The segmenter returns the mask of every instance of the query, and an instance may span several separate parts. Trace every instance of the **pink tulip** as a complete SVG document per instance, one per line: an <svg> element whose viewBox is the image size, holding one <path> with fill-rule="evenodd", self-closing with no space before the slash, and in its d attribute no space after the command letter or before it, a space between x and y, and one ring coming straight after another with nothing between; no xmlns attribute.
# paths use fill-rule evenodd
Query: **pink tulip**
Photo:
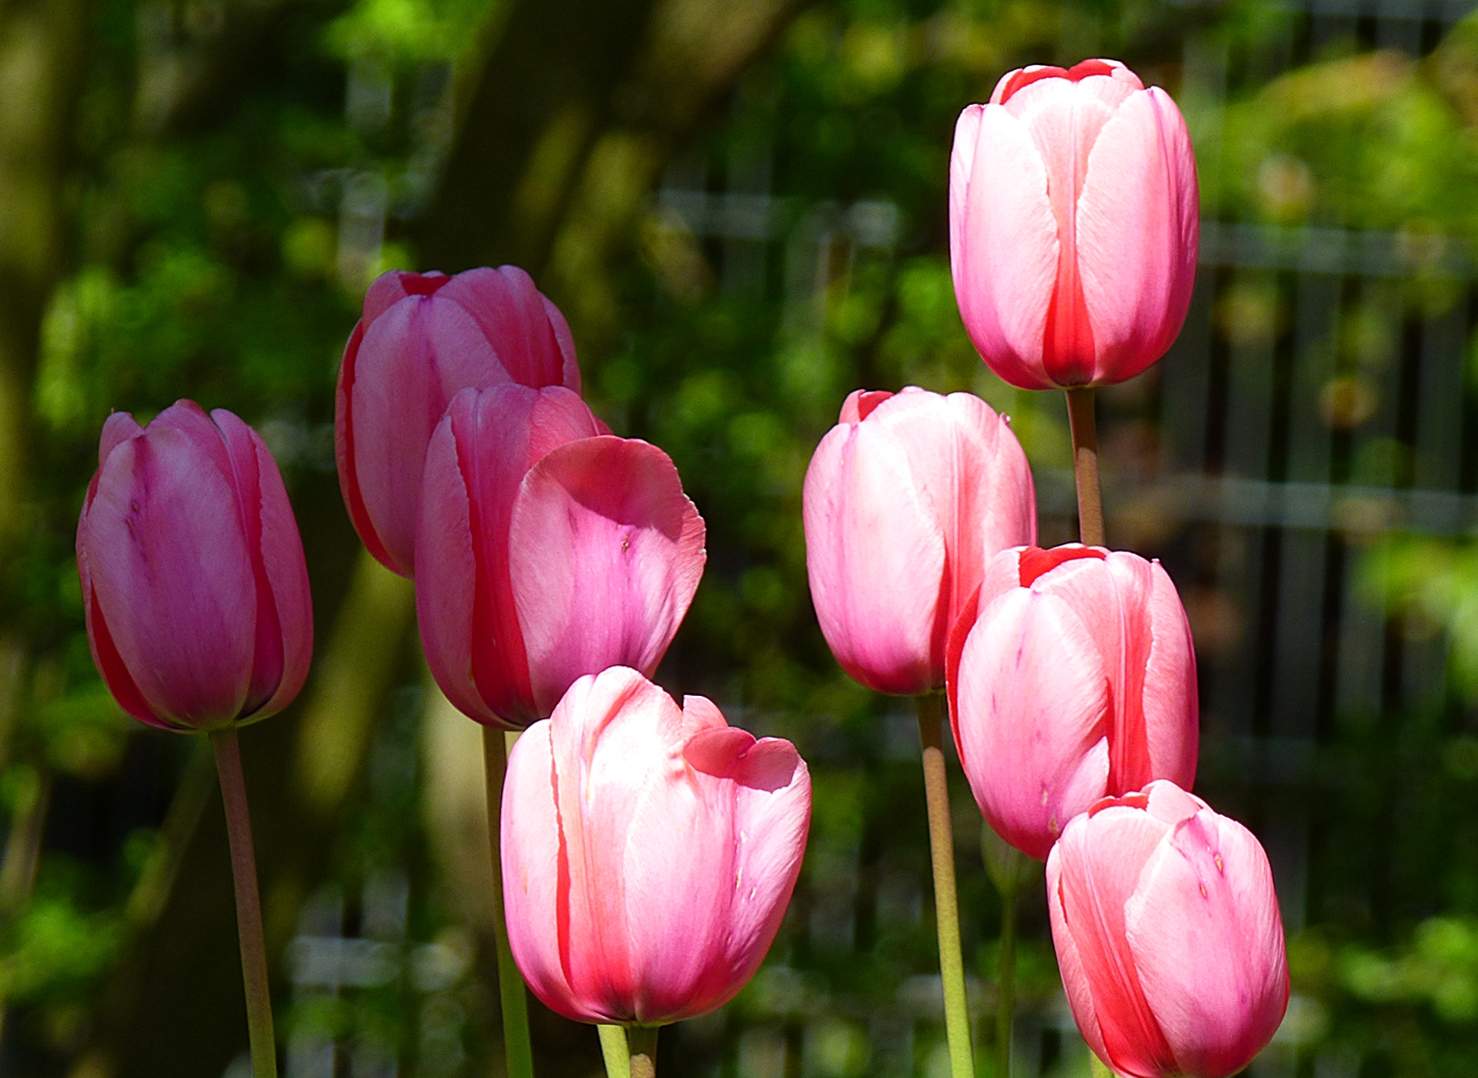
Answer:
<svg viewBox="0 0 1478 1078"><path fill-rule="evenodd" d="M306 678L312 651L312 615L306 566L298 530L277 466L259 435L228 410L207 414L192 401L179 401L142 429L128 413L113 413L102 428L98 468L88 488L77 531L76 548L89 641L97 667L120 706L144 723L176 730L208 730L272 715L292 702Z"/></svg>
<svg viewBox="0 0 1478 1078"><path fill-rule="evenodd" d="M512 382L536 388L561 385L579 392L580 380L573 342L563 316L519 267L505 266L498 269L481 268L454 275L389 272L376 279L365 298L362 318L349 338L339 373L336 404L336 453L341 490L352 521L367 549L386 567L404 576L413 575L415 530L426 444L452 398L460 389Z"/></svg>
<svg viewBox="0 0 1478 1078"><path fill-rule="evenodd" d="M1184 120L1170 97L1158 87L1146 90L1137 76L1117 61L1087 60L1070 69L1035 66L1009 72L997 85L988 104L967 106L957 124L951 163L950 194L951 263L960 313L974 343L990 369L1010 384L1029 390L1123 382L1151 365L1167 351L1184 321L1192 290L1198 247L1198 193L1193 153Z"/></svg>
<svg viewBox="0 0 1478 1078"><path fill-rule="evenodd" d="M877 691L905 696L944 686L946 641L954 619L979 582L986 561L1003 548L1036 541L1034 488L1027 460L1007 422L982 401L963 392L942 396L911 386L897 393L855 391L844 402L839 423L819 444L805 478L803 506L810 588L821 629L838 662L852 678Z"/></svg>
<svg viewBox="0 0 1478 1078"><path fill-rule="evenodd" d="M1167 781L1155 781L1142 792L1104 800L1070 822L1048 859L1046 872L1051 924L1062 978L1077 1024L1089 1046L1115 1073L1131 1078L1222 1078L1242 1070L1275 1033L1286 1010L1290 990L1282 926L1269 863L1259 841L1241 825L1210 810L1204 802Z"/></svg>
<svg viewBox="0 0 1478 1078"><path fill-rule="evenodd" d="M799 874L809 825L810 781L806 765L788 740L755 737L728 724L715 705L704 697L686 697L682 708L634 670L617 667L578 679L547 721L534 725L518 740L510 756L503 797L501 838L506 917L513 955L529 987L552 1009L579 1022L659 1025L707 1013L729 1001L754 973L771 945Z"/></svg>
<svg viewBox="0 0 1478 1078"><path fill-rule="evenodd" d="M610 436L576 394L559 386L536 390L508 383L457 394L432 437L427 454L422 509L416 548L418 614L424 648L432 673L453 704L482 723L520 727L547 715L576 678L615 665L630 665L650 676L662 658L695 593L705 561L705 523L683 493L677 470L663 451L643 441Z"/></svg>
<svg viewBox="0 0 1478 1078"><path fill-rule="evenodd" d="M993 829L1010 844L1038 859L1044 859L1066 822L1103 797L1136 791L1153 779L1169 779L1185 787L1194 781L1198 744L1198 699L1193 645L1187 619L1172 581L1160 565L1131 554L1072 544L1048 550L1025 548L1001 552L986 569L974 611L966 610L951 641L949 688L953 727L961 761L979 806Z"/></svg>

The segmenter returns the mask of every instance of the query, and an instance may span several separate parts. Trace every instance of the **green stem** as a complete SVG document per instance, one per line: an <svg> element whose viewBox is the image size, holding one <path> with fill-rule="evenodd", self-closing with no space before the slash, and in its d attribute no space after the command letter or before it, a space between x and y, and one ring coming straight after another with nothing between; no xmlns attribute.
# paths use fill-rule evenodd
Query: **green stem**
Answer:
<svg viewBox="0 0 1478 1078"><path fill-rule="evenodd" d="M262 920L249 811L241 762L236 725L232 724L211 732L209 736L215 756L225 810L236 902L253 1078L277 1078L276 1051Z"/></svg>
<svg viewBox="0 0 1478 1078"><path fill-rule="evenodd" d="M625 1027L618 1025L602 1024L597 1026L602 1053L608 1078L631 1078L631 1069L627 1036Z"/></svg>
<svg viewBox="0 0 1478 1078"><path fill-rule="evenodd" d="M998 992L996 1020L997 1078L1009 1078L1011 1070L1013 1022L1016 927L1016 892L1002 892L1002 917L998 979Z"/></svg>
<svg viewBox="0 0 1478 1078"><path fill-rule="evenodd" d="M1077 495L1080 537L1082 543L1091 546L1104 546L1106 541L1099 474L1095 411L1095 391L1091 388L1075 388L1066 390L1068 408L1074 455L1074 465Z"/></svg>
<svg viewBox="0 0 1478 1078"><path fill-rule="evenodd" d="M951 1078L973 1078L974 1073L960 933L952 832L947 786L946 765L942 744L943 696L938 692L915 697L921 742L936 910L936 920L945 1006L945 1023L951 1063Z"/></svg>
<svg viewBox="0 0 1478 1078"><path fill-rule="evenodd" d="M1090 1073L1093 1078L1116 1078L1113 1071L1105 1064L1090 1049Z"/></svg>
<svg viewBox="0 0 1478 1078"><path fill-rule="evenodd" d="M494 926L507 1075L511 1078L534 1078L525 985L512 956L504 910L501 864L501 800L507 764L507 748L503 729L484 725L483 731L488 823L492 870L492 917Z"/></svg>
<svg viewBox="0 0 1478 1078"><path fill-rule="evenodd" d="M630 1065L629 1072L630 1078L656 1078L656 1051L659 1026L626 1026Z"/></svg>

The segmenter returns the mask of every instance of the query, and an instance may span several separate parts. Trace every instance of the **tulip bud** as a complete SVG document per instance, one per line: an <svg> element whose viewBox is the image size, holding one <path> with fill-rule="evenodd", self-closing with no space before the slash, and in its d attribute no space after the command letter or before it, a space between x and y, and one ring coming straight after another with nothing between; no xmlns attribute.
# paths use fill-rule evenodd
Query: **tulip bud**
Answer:
<svg viewBox="0 0 1478 1078"><path fill-rule="evenodd" d="M846 398L838 425L821 440L804 479L803 510L811 594L821 629L836 659L851 677L876 691L902 695L917 694L944 686L946 638L954 619L979 582L985 563L1002 548L1035 542L1036 524L1033 482L1026 458L1008 423L980 399L960 392L946 397L910 386L897 394L857 391Z"/></svg>
<svg viewBox="0 0 1478 1078"><path fill-rule="evenodd" d="M1178 334L1190 302L1197 258L1199 201L1193 154L1185 122L1171 98L1157 87L1146 90L1136 75L1115 60L1086 60L1069 70L1037 66L1011 71L999 81L988 104L967 106L958 120L951 160L950 193L951 262L957 300L967 331L990 369L1007 382L1024 389L1101 385L1127 380L1160 359Z"/></svg>
<svg viewBox="0 0 1478 1078"><path fill-rule="evenodd" d="M809 825L810 781L806 765L788 740L755 737L728 724L715 705L703 697L686 697L682 708L634 670L618 667L578 679L548 718L520 736L510 755L503 795L501 841L506 919L514 958L531 989L550 1008L576 1021L654 1026L701 1015L726 1004L753 975L774 939L800 870Z"/></svg>
<svg viewBox="0 0 1478 1078"><path fill-rule="evenodd" d="M353 525L373 557L405 577L413 574L415 529L424 459L429 438L453 396L463 388L513 382L535 388L561 385L579 392L580 380L573 341L563 316L518 266L481 268L454 275L389 272L376 279L365 298L362 317L349 338L339 372L335 416L336 456L341 488Z"/></svg>
<svg viewBox="0 0 1478 1078"><path fill-rule="evenodd" d="M120 707L145 723L175 730L207 730L266 717L288 706L305 681L312 651L312 616L306 567L298 530L277 466L259 435L228 410L206 413L192 401L179 401L142 429L127 412L111 414L102 431L98 468L89 485L78 526L76 548L89 642L96 665Z"/></svg>
<svg viewBox="0 0 1478 1078"><path fill-rule="evenodd" d="M974 608L963 613L951 642L949 689L952 722L961 762L983 815L1001 837L1032 857L1044 859L1066 822L1106 795L1126 794L1162 777L1188 787L1194 781L1198 744L1198 703L1193 641L1175 586L1161 566L1133 554L1071 544L1048 550L1025 548L1001 552L986 569Z"/></svg>
<svg viewBox="0 0 1478 1078"><path fill-rule="evenodd" d="M682 490L677 470L663 451L643 441L609 436L577 394L557 386L537 390L508 383L457 394L433 435L427 453L417 545L417 606L424 649L433 675L453 705L484 724L520 727L548 714L576 678L618 664L653 673L693 599L705 561L703 520Z"/></svg>
<svg viewBox="0 0 1478 1078"><path fill-rule="evenodd" d="M1202 801L1167 781L1156 781L1140 792L1103 800L1071 821L1048 859L1046 872L1051 925L1063 983L1079 1029L1092 1050L1115 1072L1128 1078L1224 1078L1243 1069L1272 1037L1285 1014L1290 990L1283 931L1269 862L1258 840L1238 822L1216 814Z"/></svg>

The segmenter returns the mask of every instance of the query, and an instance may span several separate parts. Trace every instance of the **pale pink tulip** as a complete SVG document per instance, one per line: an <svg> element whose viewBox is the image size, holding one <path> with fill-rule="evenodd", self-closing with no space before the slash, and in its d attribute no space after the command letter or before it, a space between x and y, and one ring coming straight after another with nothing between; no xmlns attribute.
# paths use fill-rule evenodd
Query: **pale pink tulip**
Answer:
<svg viewBox="0 0 1478 1078"><path fill-rule="evenodd" d="M986 569L974 610L965 610L951 641L949 689L953 727L962 764L982 813L1000 837L1033 857L1044 859L1066 822L1101 798L1135 791L1154 779L1169 779L1185 787L1194 782L1198 746L1197 682L1191 631L1174 585L1162 567L1133 554L1071 544L1049 550L1025 548L1001 552Z"/></svg>
<svg viewBox="0 0 1478 1078"><path fill-rule="evenodd" d="M1001 549L1036 541L1034 488L1027 460L1007 421L976 397L959 392L946 397L911 386L896 394L856 391L846 399L838 425L821 440L804 479L803 508L811 596L823 634L842 669L859 682L882 693L915 694L944 686L947 635L960 610L979 582L985 563Z"/></svg>
<svg viewBox="0 0 1478 1078"><path fill-rule="evenodd" d="M228 410L206 413L192 401L179 401L142 429L128 413L113 413L102 428L98 468L89 485L78 525L76 551L89 641L98 670L121 707L145 723L175 730L208 730L273 715L293 700L306 678L312 651L312 615L306 566L298 530L278 468L259 435Z"/></svg>
<svg viewBox="0 0 1478 1078"><path fill-rule="evenodd" d="M427 453L421 516L416 547L418 613L423 645L433 676L454 705L482 723L520 727L547 715L578 676L626 664L651 675L673 638L699 583L705 560L703 519L683 493L677 470L663 451L643 441L610 436L576 394L559 386L538 390L508 383L458 393L433 435Z"/></svg>
<svg viewBox="0 0 1478 1078"><path fill-rule="evenodd" d="M1269 861L1257 839L1239 823L1214 812L1202 801L1167 781L1155 781L1143 791L1102 801L1071 821L1048 859L1046 873L1051 924L1062 978L1077 1024L1089 1046L1115 1073L1130 1078L1223 1078L1242 1070L1272 1037L1285 1013L1290 991L1283 932Z"/></svg>
<svg viewBox="0 0 1478 1078"><path fill-rule="evenodd" d="M1123 382L1161 358L1179 331L1189 306L1197 259L1199 212L1194 158L1185 122L1171 98L1158 87L1146 90L1136 75L1115 60L1086 60L1069 70L1037 66L1012 71L999 81L988 104L967 106L958 120L951 160L950 193L951 260L956 296L966 328L987 365L1006 382L1029 390Z"/></svg>
<svg viewBox="0 0 1478 1078"><path fill-rule="evenodd" d="M367 549L385 566L406 577L413 574L415 529L424 459L429 438L453 396L462 389L511 382L537 388L562 385L577 392L581 383L572 338L563 316L519 267L473 269L456 275L389 272L376 279L365 298L362 317L349 338L339 372L335 424L337 465L341 488L352 521Z"/></svg>
<svg viewBox="0 0 1478 1078"><path fill-rule="evenodd" d="M502 867L507 925L514 958L533 992L553 1010L582 1022L658 1025L700 1015L727 1003L753 975L773 941L799 873L809 825L811 779L792 743L729 727L716 706L704 697L685 697L683 708L634 670L619 667L577 680L548 720L534 725L518 739L509 760L502 807Z"/></svg>

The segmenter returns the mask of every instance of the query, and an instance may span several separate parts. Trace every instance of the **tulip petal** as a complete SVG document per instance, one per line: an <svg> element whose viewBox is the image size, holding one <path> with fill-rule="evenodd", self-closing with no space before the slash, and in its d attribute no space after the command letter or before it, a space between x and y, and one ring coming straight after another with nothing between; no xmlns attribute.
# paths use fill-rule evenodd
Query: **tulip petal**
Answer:
<svg viewBox="0 0 1478 1078"><path fill-rule="evenodd" d="M967 169L969 180L958 200L952 198L951 234L964 239L952 248L952 275L962 318L976 348L998 375L1019 388L1042 389L1055 388L1042 369L1045 328L1057 274L1060 247L1056 221L1048 193L1048 173L1030 131L1003 106L989 105L981 109L973 166ZM956 226L953 211L957 205L963 220Z"/></svg>
<svg viewBox="0 0 1478 1078"><path fill-rule="evenodd" d="M336 468L343 499L353 527L372 556L392 571L398 571L391 556L380 539L361 492L358 476L353 402L359 354L364 332L365 321L361 320L354 328L346 345L337 377L335 400L335 450ZM387 277L383 274L371 288L371 293Z"/></svg>
<svg viewBox="0 0 1478 1078"><path fill-rule="evenodd" d="M541 294L528 273L516 266L506 265L495 269L483 267L455 275L440 296L459 304L477 323L496 353L498 361L511 380L536 389L560 385L579 393L580 377L573 339L567 324L557 307Z"/></svg>
<svg viewBox="0 0 1478 1078"><path fill-rule="evenodd" d="M360 436L353 446L357 488L381 543L391 558L390 568L406 576L413 572L416 516L421 500L420 482L429 438L454 394L463 388L506 381L506 374L478 325L462 307L437 295L409 296L392 306L366 328L358 350L353 385L348 387L353 424Z"/></svg>
<svg viewBox="0 0 1478 1078"><path fill-rule="evenodd" d="M1052 855L1059 859L1058 892L1061 921L1072 937L1092 1001L1092 1012L1101 1035L1105 1058L1115 1072L1134 1078L1158 1078L1174 1072L1175 1060L1143 992L1130 944L1125 939L1125 906L1138 887L1146 864L1170 829L1139 808L1109 807L1090 816L1079 816L1068 826ZM1070 1001L1084 992L1080 985L1069 993Z"/></svg>
<svg viewBox="0 0 1478 1078"><path fill-rule="evenodd" d="M439 687L458 710L482 723L497 723L497 717L479 693L472 672L473 610L478 568L473 546L470 498L450 417L440 423L429 443L423 480L423 498L417 542L422 554L422 565L416 589L418 624L427 663Z"/></svg>
<svg viewBox="0 0 1478 1078"><path fill-rule="evenodd" d="M1093 381L1123 381L1151 365L1169 348L1185 319L1194 282L1198 240L1199 210L1193 153L1183 118L1163 90L1156 88L1131 94L1102 129L1091 151L1077 211L1077 238L1083 294L1098 351Z"/></svg>
<svg viewBox="0 0 1478 1078"><path fill-rule="evenodd" d="M877 691L905 695L928 690L936 683L931 655L945 563L944 539L934 523L935 513L915 484L904 448L890 431L871 421L832 429L821 441L808 468L802 496L810 591L822 632L839 664L852 678Z"/></svg>
<svg viewBox="0 0 1478 1078"><path fill-rule="evenodd" d="M255 507L245 501L247 492L243 491L244 507L254 510L257 517L254 534L259 550L253 552L261 567L257 588L269 592L272 621L277 627L278 639L268 647L280 660L272 695L250 716L253 720L275 714L295 698L306 680L312 657L312 611L310 587L299 529L278 466L260 435L229 412L218 410L211 414L232 445L234 461L249 452L254 458L256 475ZM256 663L262 665L262 652L259 644Z"/></svg>
<svg viewBox="0 0 1478 1078"><path fill-rule="evenodd" d="M798 879L809 828L811 805L811 785L807 766L789 741L763 737L748 749L734 775L738 783L734 812L734 836L738 844L734 891L727 922L728 956L716 971L731 986L714 1005L726 1003L756 971L773 942Z"/></svg>
<svg viewBox="0 0 1478 1078"><path fill-rule="evenodd" d="M1172 580L1158 561L1152 563L1151 586L1147 606L1151 643L1144 670L1143 689L1143 716L1148 764L1146 778L1164 778L1187 790L1194 784L1199 744L1199 704L1194 644L1186 614Z"/></svg>
<svg viewBox="0 0 1478 1078"><path fill-rule="evenodd" d="M1068 925L1062 876L1062 846L1060 842L1053 846L1046 863L1046 883L1050 921L1058 967L1069 1005L1079 1029L1090 1050L1102 1060L1107 1058L1107 1054L1094 1005L1088 969L1079 950L1072 926Z"/></svg>
<svg viewBox="0 0 1478 1078"><path fill-rule="evenodd" d="M976 800L991 826L1009 843L1037 859L1044 859L1065 824L1103 795L1108 777L1107 723L1112 702L1098 646L1073 609L1059 597L1018 589L996 599L980 613L960 658L957 697L957 730L962 763Z"/></svg>
<svg viewBox="0 0 1478 1078"><path fill-rule="evenodd" d="M680 758L682 714L670 697L630 668L613 667L596 676L581 677L570 689L551 718L555 775L568 869L561 900L568 905L567 928L561 946L566 977L576 997L588 1001L606 1021L629 1022L637 1017L632 1003L644 989L639 972L647 956L634 943L632 917L638 915L649 881L628 873L633 846L660 856L663 847L689 848L674 841L670 830L664 842L653 834L647 798L655 791L670 790L675 775L684 771ZM670 885L668 879L655 878L657 889Z"/></svg>
<svg viewBox="0 0 1478 1078"><path fill-rule="evenodd" d="M692 600L703 570L705 529L701 516L683 493L676 467L661 449L639 440L597 436L559 446L528 470L513 506L509 530L509 569L513 599L527 654L533 697L538 707L551 707L577 677L615 665L629 665L649 675L662 658Z"/></svg>
<svg viewBox="0 0 1478 1078"><path fill-rule="evenodd" d="M1156 1016L1180 1073L1223 1077L1240 1071L1272 1036L1283 1017L1288 998L1288 978L1282 929L1270 867L1259 842L1239 823L1205 810L1178 824L1169 840L1161 843L1146 863L1141 881L1124 909L1125 932L1146 1000Z"/></svg>
<svg viewBox="0 0 1478 1078"><path fill-rule="evenodd" d="M255 633L255 587L230 480L218 463L227 456L219 431L202 412L198 417L210 434L199 434L194 411L170 409L172 425L162 412L147 433L116 445L101 468L94 496L80 528L79 545L86 547L93 598L121 659L150 710L165 723L199 728L235 720L250 686Z"/></svg>
<svg viewBox="0 0 1478 1078"><path fill-rule="evenodd" d="M283 631L264 558L262 478L254 431L232 413L217 408L212 417L227 447L234 472L235 500L255 585L256 631L254 644L252 681L242 708L243 717L264 717L255 715L275 693L282 680L284 666ZM277 469L263 445L262 450L274 474Z"/></svg>
<svg viewBox="0 0 1478 1078"><path fill-rule="evenodd" d="M569 864L554 776L556 771L550 723L544 719L528 728L518 739L510 752L502 796L501 825L501 861L505 912L511 949L522 976L537 996L564 1015L577 1021L590 1021L590 1011L560 1005L573 995L561 951L568 937L568 901L563 896L569 885Z"/></svg>

